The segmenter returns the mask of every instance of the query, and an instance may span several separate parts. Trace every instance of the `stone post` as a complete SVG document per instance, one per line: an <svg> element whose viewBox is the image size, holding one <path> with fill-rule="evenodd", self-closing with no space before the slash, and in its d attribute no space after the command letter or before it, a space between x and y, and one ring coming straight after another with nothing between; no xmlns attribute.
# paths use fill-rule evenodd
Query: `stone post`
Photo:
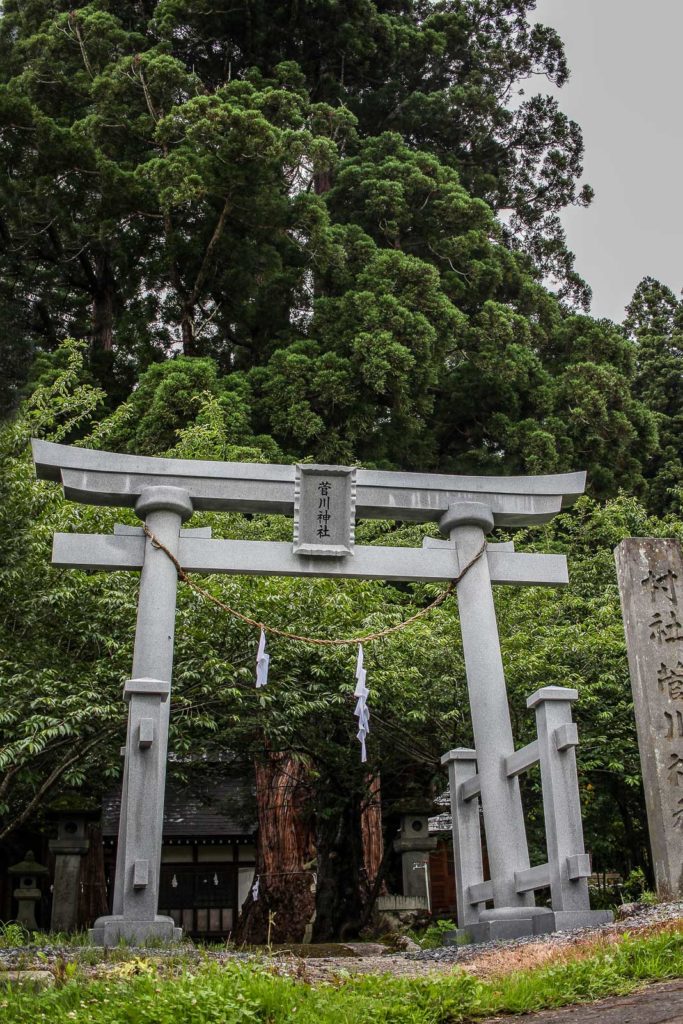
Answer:
<svg viewBox="0 0 683 1024"><path fill-rule="evenodd" d="M472 924L478 924L480 917L480 905L471 903L470 888L483 884L483 871L480 823L480 804L477 794L470 797L462 790L463 784L476 777L477 771L476 752L470 749L458 748L450 751L441 758L441 763L448 766L453 838L455 879L458 925L461 930Z"/></svg>
<svg viewBox="0 0 683 1024"><path fill-rule="evenodd" d="M148 537L140 583L133 663L133 678L125 684L124 698L129 704L128 724L117 854L113 915L97 919L91 933L94 944L114 945L122 938L136 943L152 937L168 941L181 936L171 917L157 915L158 904L171 680L172 674L177 582L177 571L166 554L155 548ZM179 487L156 485L143 490L136 504L136 512L154 534L173 554L177 556L181 524L192 514L192 504L186 491Z"/></svg>
<svg viewBox="0 0 683 1024"><path fill-rule="evenodd" d="M661 899L683 899L683 551L679 542L672 539L630 538L622 541L615 552L628 656L654 871L657 891Z"/></svg>
<svg viewBox="0 0 683 1024"><path fill-rule="evenodd" d="M89 841L86 834L87 818L86 814L73 814L59 819L57 825L58 832L57 839L49 841L49 851L55 855L55 864L50 929L54 932L70 932L76 930L78 923L78 916L81 858L89 849Z"/></svg>
<svg viewBox="0 0 683 1024"><path fill-rule="evenodd" d="M529 869L529 858L518 778L506 776L505 759L514 752L514 746L492 589L487 558L485 553L473 565L457 586L457 594L482 804L488 856L491 872L492 894L495 909L520 908L519 918L528 918L528 909L534 906L534 894L516 892L515 873ZM492 512L486 505L476 502L463 502L451 505L440 521L440 530L455 542L461 566L467 563L478 551L494 524ZM494 912L486 912L487 919L494 920Z"/></svg>
<svg viewBox="0 0 683 1024"><path fill-rule="evenodd" d="M572 721L571 703L578 698L578 691L569 688L551 686L540 689L527 699L527 707L535 710L540 764L551 899L554 916L552 931L593 926L612 920L612 912L591 912L587 880L591 872L589 855L585 853L575 751L578 741L577 727Z"/></svg>

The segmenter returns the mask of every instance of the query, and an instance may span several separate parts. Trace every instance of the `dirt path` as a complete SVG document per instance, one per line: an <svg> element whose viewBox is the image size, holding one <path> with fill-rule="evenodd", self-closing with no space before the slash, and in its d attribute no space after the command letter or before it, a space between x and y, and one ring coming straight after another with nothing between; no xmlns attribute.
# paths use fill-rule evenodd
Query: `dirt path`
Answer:
<svg viewBox="0 0 683 1024"><path fill-rule="evenodd" d="M625 997L611 998L587 1005L527 1015L517 1018L507 1016L492 1018L480 1024L510 1024L514 1019L524 1024L683 1024L683 979L651 986Z"/></svg>
<svg viewBox="0 0 683 1024"><path fill-rule="evenodd" d="M421 978L464 971L482 979L489 979L573 961L602 952L623 938L624 926L616 924L596 930L562 935L546 936L535 941L512 941L487 947L466 946L437 951L439 959L382 953L382 946L349 943L348 948L356 955L313 957L301 957L285 953L274 957L271 962L276 973L292 976L312 984L365 974L383 974L405 978ZM643 938L676 927L683 931L683 917L660 923L645 923L631 930Z"/></svg>

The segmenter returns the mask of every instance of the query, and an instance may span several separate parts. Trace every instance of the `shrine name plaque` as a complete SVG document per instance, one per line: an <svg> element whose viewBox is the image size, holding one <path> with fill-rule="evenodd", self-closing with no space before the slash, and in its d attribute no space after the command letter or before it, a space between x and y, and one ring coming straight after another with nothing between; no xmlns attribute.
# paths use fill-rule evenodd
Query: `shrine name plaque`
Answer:
<svg viewBox="0 0 683 1024"><path fill-rule="evenodd" d="M334 557L353 555L355 521L356 491L356 468L307 464L298 464L296 468L294 510L293 550L295 554Z"/></svg>

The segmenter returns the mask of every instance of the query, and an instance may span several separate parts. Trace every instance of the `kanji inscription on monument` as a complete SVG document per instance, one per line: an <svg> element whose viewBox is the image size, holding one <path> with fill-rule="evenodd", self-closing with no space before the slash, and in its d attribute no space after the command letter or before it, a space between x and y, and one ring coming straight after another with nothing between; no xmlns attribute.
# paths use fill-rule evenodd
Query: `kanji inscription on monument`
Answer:
<svg viewBox="0 0 683 1024"><path fill-rule="evenodd" d="M294 554L341 557L353 554L356 496L356 470L348 467L311 465L296 465L294 509Z"/></svg>
<svg viewBox="0 0 683 1024"><path fill-rule="evenodd" d="M615 552L626 637L655 875L658 893L667 898L683 897L683 550L677 541L668 539L630 538L621 542Z"/></svg>

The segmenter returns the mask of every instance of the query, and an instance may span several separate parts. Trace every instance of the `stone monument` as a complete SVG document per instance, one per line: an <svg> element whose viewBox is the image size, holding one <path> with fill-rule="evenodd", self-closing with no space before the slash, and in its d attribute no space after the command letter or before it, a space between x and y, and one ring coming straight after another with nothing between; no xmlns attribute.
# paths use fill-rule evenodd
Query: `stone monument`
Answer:
<svg viewBox="0 0 683 1024"><path fill-rule="evenodd" d="M664 899L683 899L683 552L679 542L669 539L629 538L619 544L615 552L634 703L634 707L657 892Z"/></svg>
<svg viewBox="0 0 683 1024"><path fill-rule="evenodd" d="M74 931L78 925L78 910L80 887L81 862L83 855L87 853L90 845L87 835L87 825L93 813L77 812L57 814L57 838L49 841L49 849L55 856L52 908L50 925L51 931L67 932Z"/></svg>
<svg viewBox="0 0 683 1024"><path fill-rule="evenodd" d="M539 740L515 752L491 585L561 585L568 581L564 556L514 552L513 544L488 544L485 537L496 525L509 528L545 523L584 492L585 473L516 477L454 476L373 471L335 466L295 466L209 462L131 456L33 441L34 460L39 478L60 481L67 499L94 504L133 507L146 527L116 526L112 536L55 534L53 564L90 570L132 570L141 572L132 677L123 688L129 708L113 913L97 921L92 932L95 943L178 937L172 920L157 914L177 579L176 560L185 572L357 578L415 582L456 581L476 751L453 751L445 758L451 768L460 927L474 940L598 922L607 915L590 913L585 880L591 870L583 849L574 756L576 733L567 712L576 691L542 690L531 699L537 717ZM185 529L182 524L197 510L287 514L294 517L293 543L211 539L210 530ZM531 868L517 775L539 758L542 767L549 863ZM355 518L438 523L445 540L426 539L421 549L354 545ZM481 876L481 842L471 810L481 801L492 879ZM535 910L533 890L550 887L554 911Z"/></svg>

